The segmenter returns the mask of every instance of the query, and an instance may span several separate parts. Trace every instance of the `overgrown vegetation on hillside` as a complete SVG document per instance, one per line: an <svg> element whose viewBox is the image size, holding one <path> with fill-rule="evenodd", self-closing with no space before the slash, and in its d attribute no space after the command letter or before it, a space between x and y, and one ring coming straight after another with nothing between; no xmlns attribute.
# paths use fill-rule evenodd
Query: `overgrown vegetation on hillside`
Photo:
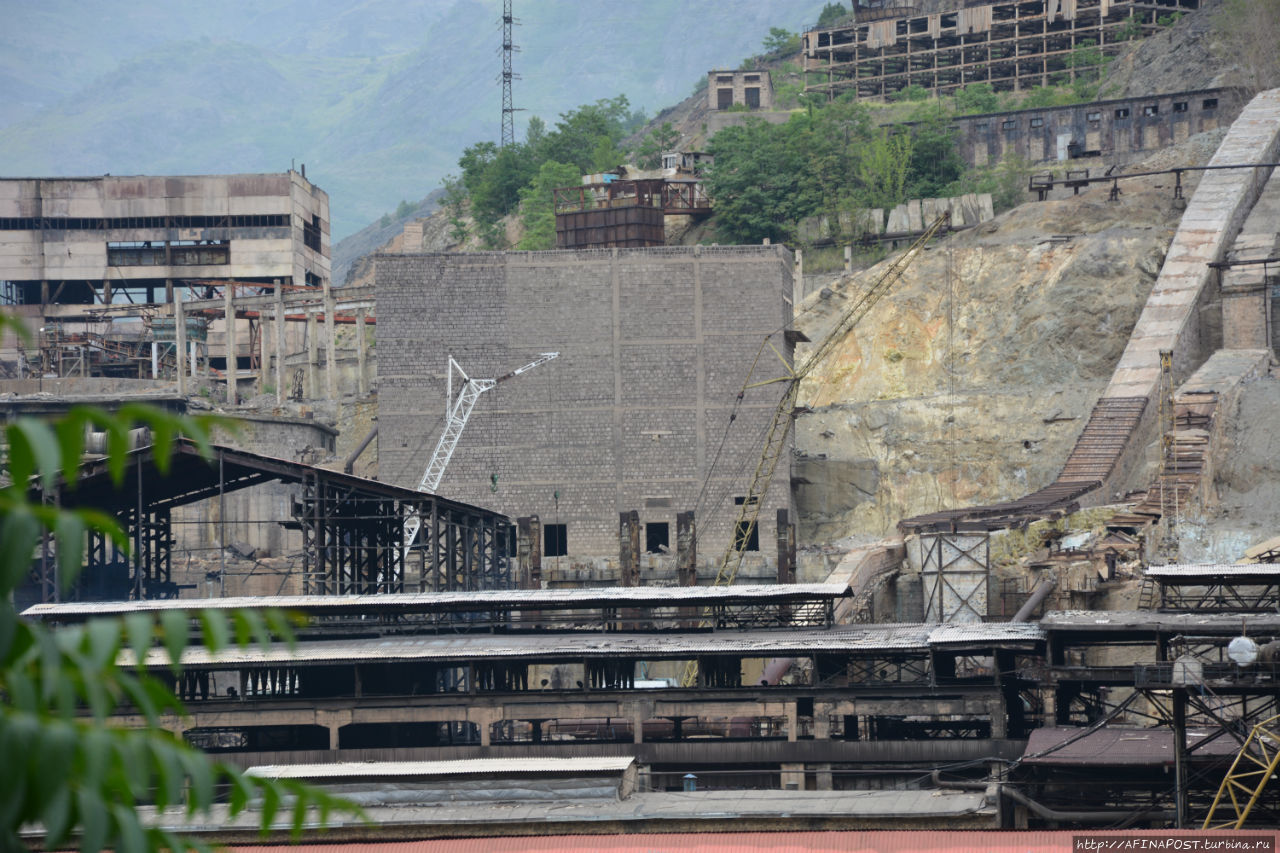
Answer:
<svg viewBox="0 0 1280 853"><path fill-rule="evenodd" d="M867 105L844 99L794 114L786 124L774 125L749 117L743 125L720 130L709 147L716 160L709 172L709 192L715 202L718 237L725 242L754 243L767 238L776 242L795 242L798 221L813 215L831 215L855 209L891 207L910 198L944 197L969 192L992 192L998 207L1007 208L1018 201L1028 165L1013 159L989 168L967 169L957 150L955 132L949 123L955 108L935 100L922 103L911 113L909 126L875 127Z"/></svg>
<svg viewBox="0 0 1280 853"><path fill-rule="evenodd" d="M479 142L466 148L458 163L462 170L460 182L471 202L471 213L483 244L489 248L505 248L505 239L499 220L521 207L527 231L520 248L548 248L554 245L554 218L549 219L551 187L576 183L580 174L614 169L626 158L618 146L622 139L645 122L644 112L632 110L625 95L604 99L561 115L554 128L548 130L544 121L536 117L530 118L525 141L503 148L492 142Z"/></svg>

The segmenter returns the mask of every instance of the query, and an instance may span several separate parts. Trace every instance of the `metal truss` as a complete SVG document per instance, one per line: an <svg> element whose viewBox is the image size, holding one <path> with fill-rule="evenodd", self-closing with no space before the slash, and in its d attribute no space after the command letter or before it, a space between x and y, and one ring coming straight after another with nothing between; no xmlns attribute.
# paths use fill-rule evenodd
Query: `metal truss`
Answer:
<svg viewBox="0 0 1280 853"><path fill-rule="evenodd" d="M925 620L929 622L967 622L982 621L987 614L987 580L989 573L989 533L971 534L932 533L920 535L922 573L925 601Z"/></svg>
<svg viewBox="0 0 1280 853"><path fill-rule="evenodd" d="M1280 582L1260 585L1240 585L1227 581L1193 585L1182 585L1160 584L1158 608L1162 611L1212 613L1275 613L1280 606Z"/></svg>

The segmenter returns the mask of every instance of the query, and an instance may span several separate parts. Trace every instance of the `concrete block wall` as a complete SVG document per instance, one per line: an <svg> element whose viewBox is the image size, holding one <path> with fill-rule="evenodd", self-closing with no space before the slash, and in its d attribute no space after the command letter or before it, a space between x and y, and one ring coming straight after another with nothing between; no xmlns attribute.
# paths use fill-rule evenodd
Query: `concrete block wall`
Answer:
<svg viewBox="0 0 1280 853"><path fill-rule="evenodd" d="M443 426L447 359L452 355L472 377L497 377L549 350L561 356L482 395L438 491L442 495L516 516L538 514L544 524L566 524L570 558L617 557L619 511L638 510L642 523L668 523L673 551L677 511L699 510L699 558L705 566L719 559L737 517L732 498L743 494L759 453L758 441L784 389L780 384L749 392L728 436L701 506L696 505L725 431L730 410L765 334L774 333L775 345L790 357L781 333L791 316L792 256L783 246L555 250L535 253L411 254L381 256L377 270L379 381L379 469L384 480L416 487ZM768 494L761 515L760 544L766 555L772 548L777 508L791 508L786 470L782 470ZM779 376L783 367L767 352L762 377Z"/></svg>

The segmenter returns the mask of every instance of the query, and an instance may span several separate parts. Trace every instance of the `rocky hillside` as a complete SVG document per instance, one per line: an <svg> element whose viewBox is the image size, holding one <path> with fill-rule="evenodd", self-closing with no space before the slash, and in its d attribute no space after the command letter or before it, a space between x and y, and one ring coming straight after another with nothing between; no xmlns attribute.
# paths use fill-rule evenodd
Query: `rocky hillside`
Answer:
<svg viewBox="0 0 1280 853"><path fill-rule="evenodd" d="M1019 497L1052 481L1120 356L1161 265L1181 213L1171 197L1172 179L1159 177L1127 182L1118 202L1109 202L1105 186L1058 200L1020 205L982 228L937 241L806 382L801 399L814 411L798 419L794 474L805 542L883 535L905 516L986 501ZM848 299L881 271L883 264L838 281L828 299L817 293L804 301L798 326L814 341L826 332ZM1207 161L1223 132L1195 137L1161 158L1186 163Z"/></svg>

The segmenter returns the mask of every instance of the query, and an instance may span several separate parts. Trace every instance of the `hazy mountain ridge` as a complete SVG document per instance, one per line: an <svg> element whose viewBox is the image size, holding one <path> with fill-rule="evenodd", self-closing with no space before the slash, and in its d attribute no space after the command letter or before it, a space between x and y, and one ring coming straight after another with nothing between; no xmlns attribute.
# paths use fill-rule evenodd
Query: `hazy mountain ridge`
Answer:
<svg viewBox="0 0 1280 853"><path fill-rule="evenodd" d="M10 4L0 44L0 161L6 175L56 175L281 171L294 161L308 164L308 175L330 193L334 239L353 232L405 199L418 199L435 189L468 143L497 137L500 117L500 0L447 0L419 5L367 0L354 5L338 0L237 0L213 5L180 0L162 4L107 0L90 7L62 0L41 4ZM815 20L823 0L778 6L765 0L656 0L643 4L590 4L576 0L532 3L516 0L519 81L515 85L518 129L534 114L553 124L559 114L587 102L621 93L651 113L687 95L701 74L755 53L771 25L799 29Z"/></svg>

